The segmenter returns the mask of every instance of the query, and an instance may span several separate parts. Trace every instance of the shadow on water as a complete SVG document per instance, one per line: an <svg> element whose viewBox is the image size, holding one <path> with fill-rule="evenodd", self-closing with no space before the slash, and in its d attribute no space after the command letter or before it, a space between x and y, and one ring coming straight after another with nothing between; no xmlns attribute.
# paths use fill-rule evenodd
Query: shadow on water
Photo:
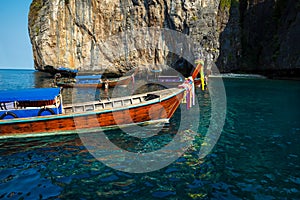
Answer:
<svg viewBox="0 0 300 200"><path fill-rule="evenodd" d="M42 88L53 87L55 86L54 81L54 80L53 76L49 73L37 71L34 71L34 83L36 88Z"/></svg>

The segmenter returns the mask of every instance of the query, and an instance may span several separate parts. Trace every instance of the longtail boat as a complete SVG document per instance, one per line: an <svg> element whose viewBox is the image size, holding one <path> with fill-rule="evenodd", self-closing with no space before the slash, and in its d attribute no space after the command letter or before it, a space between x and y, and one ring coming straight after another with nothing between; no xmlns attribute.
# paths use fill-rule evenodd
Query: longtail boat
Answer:
<svg viewBox="0 0 300 200"><path fill-rule="evenodd" d="M159 76L155 79L148 79L149 82L152 83L164 85L169 86L173 86L177 87L178 85L183 83L185 78L183 78L180 76ZM200 78L195 78L194 81L194 85L199 86L201 86L201 83L202 79Z"/></svg>
<svg viewBox="0 0 300 200"><path fill-rule="evenodd" d="M123 97L109 99L96 101L64 105L62 99L62 95L59 88L39 88L14 91L2 91L0 94L0 138L28 137L52 135L67 134L81 132L87 132L101 128L116 128L136 124L166 122L171 118L183 99L185 94L191 94L193 86L193 77L191 77L177 88L172 88Z"/></svg>
<svg viewBox="0 0 300 200"><path fill-rule="evenodd" d="M154 75L156 76L149 78L148 76L148 81L152 83L164 85L169 86L178 86L178 85L183 83L185 79L183 76L177 75ZM200 60L196 60L197 68L192 72L191 76L194 77L193 82L194 80L194 85L203 87L202 88L203 91L206 85L205 81L204 68L201 66L205 65L203 61L199 59ZM199 73L200 77L197 77ZM158 71L156 72L160 72L162 71Z"/></svg>
<svg viewBox="0 0 300 200"><path fill-rule="evenodd" d="M183 83L184 81L184 77L179 76L163 75L159 75L159 76L152 78L148 78L148 82L158 84L169 86L173 86L177 87L178 85Z"/></svg>
<svg viewBox="0 0 300 200"><path fill-rule="evenodd" d="M114 126L122 126L137 123L156 121L167 121L173 114L179 105L183 97L185 89L175 88L119 98L114 98L98 101L63 105L61 99L61 94L58 88L45 88L39 89L24 90L21 93L25 92L31 94L30 98L20 98L0 99L3 109L0 113L0 138L19 137L25 137L39 135L62 134L77 130L87 130L99 127L114 128ZM45 93L52 94L37 101L35 97ZM150 109L156 112L149 113ZM12 94L9 91L5 94Z"/></svg>
<svg viewBox="0 0 300 200"><path fill-rule="evenodd" d="M57 81L56 84L58 87L71 88L104 88L106 83L108 88L114 87L117 85L126 85L130 84L133 80L135 78L131 75L132 76L125 76L118 78L114 78L104 79L103 80L102 75L79 75L72 79L68 79L64 78Z"/></svg>
<svg viewBox="0 0 300 200"><path fill-rule="evenodd" d="M58 87L71 88L102 88L107 87L109 88L114 87L117 85L127 85L134 81L134 77L139 70L137 67L132 74L127 76L123 76L118 78L106 78L101 75L102 74L83 75L79 74L72 78L59 77L55 77L55 82Z"/></svg>

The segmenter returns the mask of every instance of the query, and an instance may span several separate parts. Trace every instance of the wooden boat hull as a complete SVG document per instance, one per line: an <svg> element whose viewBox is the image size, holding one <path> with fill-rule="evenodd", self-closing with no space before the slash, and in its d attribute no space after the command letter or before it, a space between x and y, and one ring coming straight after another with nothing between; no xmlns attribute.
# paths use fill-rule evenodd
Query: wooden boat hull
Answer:
<svg viewBox="0 0 300 200"><path fill-rule="evenodd" d="M185 89L176 89L176 92L164 99L157 99L139 104L116 108L83 112L79 113L64 114L48 116L44 116L31 118L26 118L0 121L0 138L25 137L69 133L75 133L78 131L84 131L89 132L89 130L105 128L117 128L120 126L124 126L132 124L152 122L164 120L165 121L172 117L172 116L180 104L183 98Z"/></svg>

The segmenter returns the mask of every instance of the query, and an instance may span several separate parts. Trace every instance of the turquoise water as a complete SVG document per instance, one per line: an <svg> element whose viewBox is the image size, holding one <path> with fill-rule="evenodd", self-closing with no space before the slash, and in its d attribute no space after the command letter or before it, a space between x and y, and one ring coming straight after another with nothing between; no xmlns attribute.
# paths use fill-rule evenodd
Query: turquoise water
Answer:
<svg viewBox="0 0 300 200"><path fill-rule="evenodd" d="M26 139L13 139L0 141L0 199L300 199L300 82L259 79L229 79L224 79L227 97L227 114L224 129L218 142L211 153L201 160L198 159L198 152L203 140L204 134L209 125L210 107L209 93L197 90L198 98L201 108L199 133L192 146L185 154L170 165L158 171L141 174L133 174L121 172L110 168L95 159L86 149L77 135L61 136ZM32 71L14 71L0 70L0 89L39 87L44 87L51 83L44 74ZM171 121L164 129L158 140L145 139L142 145L153 148L166 144L173 138L172 130L178 125L179 110L177 111ZM136 142L117 130L108 132L110 140L128 148Z"/></svg>

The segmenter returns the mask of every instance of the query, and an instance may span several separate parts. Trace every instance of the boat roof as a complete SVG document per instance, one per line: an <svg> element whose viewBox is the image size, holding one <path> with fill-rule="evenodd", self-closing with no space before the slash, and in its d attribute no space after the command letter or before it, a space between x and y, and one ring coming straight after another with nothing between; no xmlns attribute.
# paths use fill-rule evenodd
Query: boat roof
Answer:
<svg viewBox="0 0 300 200"><path fill-rule="evenodd" d="M79 79L97 79L97 80L101 79L102 75L78 75L74 78Z"/></svg>
<svg viewBox="0 0 300 200"><path fill-rule="evenodd" d="M0 103L12 102L17 101L34 101L53 100L57 96L60 94L60 88L35 88L31 89L11 90L4 91L0 91Z"/></svg>

